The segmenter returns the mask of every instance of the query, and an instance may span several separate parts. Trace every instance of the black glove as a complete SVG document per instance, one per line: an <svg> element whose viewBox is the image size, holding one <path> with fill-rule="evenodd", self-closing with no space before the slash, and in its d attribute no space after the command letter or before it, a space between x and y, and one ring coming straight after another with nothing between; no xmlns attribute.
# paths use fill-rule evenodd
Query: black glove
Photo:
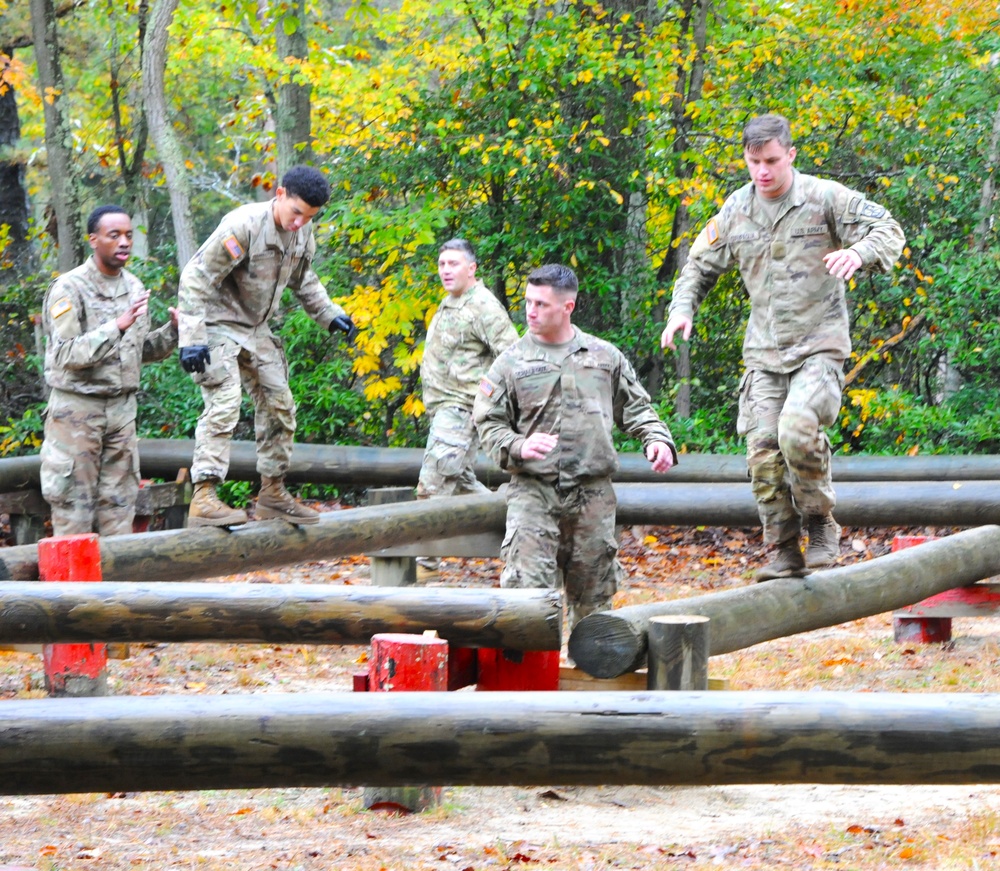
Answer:
<svg viewBox="0 0 1000 871"><path fill-rule="evenodd" d="M183 347L179 349L179 357L182 368L189 373L204 373L207 365L211 362L210 354L208 346L204 345L194 345L196 346Z"/></svg>
<svg viewBox="0 0 1000 871"><path fill-rule="evenodd" d="M331 322L329 326L329 331L332 336L336 329L345 333L348 341L353 341L359 330L348 315L337 315Z"/></svg>

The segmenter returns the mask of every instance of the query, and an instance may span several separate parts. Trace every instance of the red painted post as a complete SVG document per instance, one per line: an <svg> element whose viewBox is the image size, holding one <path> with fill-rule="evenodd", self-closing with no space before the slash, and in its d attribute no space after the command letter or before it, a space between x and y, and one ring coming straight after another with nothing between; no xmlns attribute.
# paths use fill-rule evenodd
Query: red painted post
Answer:
<svg viewBox="0 0 1000 871"><path fill-rule="evenodd" d="M550 691L559 689L560 651L521 651L479 648L477 691Z"/></svg>
<svg viewBox="0 0 1000 871"><path fill-rule="evenodd" d="M449 646L447 641L428 634L381 633L372 636L372 651L367 689L374 692L425 691L446 691L448 687L449 667ZM406 787L366 787L363 793L363 805L369 809L407 813L439 806L442 793L441 787L410 786ZM355 690L359 683L355 678Z"/></svg>
<svg viewBox="0 0 1000 871"><path fill-rule="evenodd" d="M947 617L900 616L900 612L895 612L893 619L894 640L898 643L935 643L949 641L952 636L952 619ZM893 538L891 549L894 552L929 541L936 540L936 536L910 535L898 535Z"/></svg>
<svg viewBox="0 0 1000 871"><path fill-rule="evenodd" d="M53 696L99 696L107 694L107 653L105 644L91 643L43 645L43 658L46 690ZM38 544L39 577L41 581L65 581L98 582L102 580L101 561L98 534L84 534L41 539Z"/></svg>

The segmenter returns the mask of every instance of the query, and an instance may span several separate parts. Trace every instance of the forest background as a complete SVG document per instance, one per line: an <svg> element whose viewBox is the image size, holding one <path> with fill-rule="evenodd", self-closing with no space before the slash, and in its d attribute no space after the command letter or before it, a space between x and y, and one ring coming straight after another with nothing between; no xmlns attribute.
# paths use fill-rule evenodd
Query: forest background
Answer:
<svg viewBox="0 0 1000 871"><path fill-rule="evenodd" d="M692 451L736 452L735 414L747 302L738 275L726 275L702 307L691 342L667 357L658 344L673 281L699 228L746 178L740 145L742 126L767 110L790 118L801 170L838 180L888 207L904 227L908 244L893 274L859 276L849 284L854 346L840 420L829 434L838 453L996 452L1000 446L1000 254L996 178L1000 155L1000 14L995 0L869 0L746 3L741 0L497 0L374 2L367 0L0 0L0 449L0 456L38 451L45 395L37 314L48 282L89 255L82 224L91 208L107 201L125 206L139 231L131 268L154 290L153 320L160 324L174 301L179 270L226 211L245 201L270 197L285 167L307 161L326 171L334 192L317 220L317 273L362 329L353 348L332 340L289 301L280 323L299 409L298 442L419 446L425 438L418 369L427 325L442 293L436 274L437 246L452 236L465 236L478 250L480 275L522 328L523 278L534 265L557 260L574 266L584 288L576 321L623 347L681 445ZM144 437L191 438L202 402L174 358L144 368L138 424ZM252 437L252 412L247 403L237 437Z"/></svg>

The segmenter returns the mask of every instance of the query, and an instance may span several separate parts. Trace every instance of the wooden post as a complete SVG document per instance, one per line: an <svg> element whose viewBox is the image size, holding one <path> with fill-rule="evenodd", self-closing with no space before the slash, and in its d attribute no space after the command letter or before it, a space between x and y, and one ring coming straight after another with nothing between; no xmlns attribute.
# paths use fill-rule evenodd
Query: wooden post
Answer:
<svg viewBox="0 0 1000 871"><path fill-rule="evenodd" d="M559 690L559 650L538 651L480 648L478 652L478 670L477 691L528 691Z"/></svg>
<svg viewBox="0 0 1000 871"><path fill-rule="evenodd" d="M709 618L698 615L666 615L651 618L648 631L648 659L647 688L651 690L687 690L700 691L708 689Z"/></svg>
<svg viewBox="0 0 1000 871"><path fill-rule="evenodd" d="M399 633L384 633L373 636L368 687L369 692L447 691L449 672L448 643L434 634L410 635ZM442 787L413 786L365 788L363 795L364 806L371 810L386 810L409 813L436 807L440 804Z"/></svg>
<svg viewBox="0 0 1000 871"><path fill-rule="evenodd" d="M416 559L410 556L384 557L371 556L370 560L371 580L372 584L378 586L412 586L416 584ZM414 489L408 487L386 487L384 488L370 489L367 494L367 501L370 506L415 501Z"/></svg>
<svg viewBox="0 0 1000 871"><path fill-rule="evenodd" d="M53 696L98 696L107 694L107 653L105 644L84 643L78 644L53 644L42 647L46 690ZM42 539L38 544L39 574L41 581L63 581L94 582L102 580L99 538L95 533Z"/></svg>
<svg viewBox="0 0 1000 871"><path fill-rule="evenodd" d="M893 618L893 628L894 640L899 643L931 643L949 641L952 636L952 622L951 617L907 616L895 611ZM893 538L891 551L895 552L936 539L934 536L911 535L902 536L898 535Z"/></svg>

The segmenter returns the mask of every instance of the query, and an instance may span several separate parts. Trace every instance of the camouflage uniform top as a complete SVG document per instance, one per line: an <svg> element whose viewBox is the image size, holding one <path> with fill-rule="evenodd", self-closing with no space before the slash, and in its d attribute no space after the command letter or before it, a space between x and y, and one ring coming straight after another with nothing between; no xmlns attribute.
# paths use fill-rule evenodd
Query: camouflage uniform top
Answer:
<svg viewBox="0 0 1000 871"><path fill-rule="evenodd" d="M885 208L865 199L864 195L833 181L821 179L794 171L792 184L772 226L750 182L728 198L720 211L703 229L692 246L686 263L674 287L669 313L693 317L696 308L721 275L736 264L751 299L751 310L744 341L744 360L747 368L782 373L795 372L810 355L823 354L842 362L850 355L851 347L844 281L828 273L822 258L828 253L848 246L861 257L863 266L889 272L906 243L900 226Z"/></svg>
<svg viewBox="0 0 1000 871"><path fill-rule="evenodd" d="M432 318L427 334L421 371L424 404L430 410L446 405L455 406L471 410L479 383L492 361L517 340L518 335L505 309L482 282L477 282L460 296L446 295Z"/></svg>
<svg viewBox="0 0 1000 871"><path fill-rule="evenodd" d="M43 324L48 340L45 356L45 380L51 388L91 396L118 397L138 390L141 363L164 359L177 347L177 329L171 322L151 332L148 315L142 316L122 334L115 320L128 309L132 296L143 291L142 282L124 268L118 277L104 276L90 257L86 262L56 279L46 293L43 310Z"/></svg>
<svg viewBox="0 0 1000 871"><path fill-rule="evenodd" d="M309 316L325 329L345 310L331 301L311 266L316 247L311 223L288 235L288 242L283 241L274 221L271 202L247 204L228 213L184 269L181 276L178 299L180 347L212 344L223 338L231 339L253 353L256 349L255 334L260 331L270 334L268 323L278 309L284 288L291 288Z"/></svg>
<svg viewBox="0 0 1000 871"><path fill-rule="evenodd" d="M574 328L574 337L566 346L548 348L527 334L496 360L479 387L475 402L474 415L483 447L502 469L539 478L566 488L615 473L619 464L612 438L614 423L627 434L641 438L644 448L656 440L669 444L676 460L673 437L652 408L649 396L637 380L631 365L616 346ZM536 431L559 435L557 446L541 460L523 460L520 449L526 437Z"/></svg>

